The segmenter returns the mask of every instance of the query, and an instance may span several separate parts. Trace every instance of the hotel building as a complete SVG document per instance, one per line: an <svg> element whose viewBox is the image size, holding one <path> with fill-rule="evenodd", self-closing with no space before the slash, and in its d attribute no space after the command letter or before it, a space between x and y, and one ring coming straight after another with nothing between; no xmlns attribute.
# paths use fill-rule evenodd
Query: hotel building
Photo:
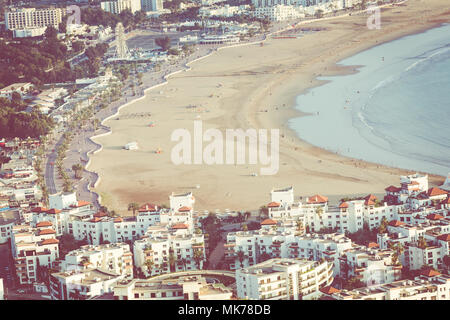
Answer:
<svg viewBox="0 0 450 320"><path fill-rule="evenodd" d="M102 1L101 4L101 9L107 12L109 12L115 14L120 14L122 11L126 10L130 10L133 14L141 10L141 0L113 0L109 1Z"/></svg>
<svg viewBox="0 0 450 320"><path fill-rule="evenodd" d="M325 261L321 263L300 259L282 259L278 258L269 260L251 267L240 269L236 271L236 277L237 297L243 299L268 300L308 300L320 296L320 289L331 284L333 280L332 263Z"/></svg>
<svg viewBox="0 0 450 320"><path fill-rule="evenodd" d="M5 12L5 22L7 30L13 30L15 37L39 36L43 34L48 26L53 26L56 30L66 14L66 8L45 8L41 9L37 8L14 8Z"/></svg>
<svg viewBox="0 0 450 320"><path fill-rule="evenodd" d="M124 243L116 243L118 244L89 245L83 246L66 254L65 259L60 263L61 270L65 271L88 267L93 268L99 268L106 271L111 272L125 276L127 278L133 278L133 260L129 245Z"/></svg>

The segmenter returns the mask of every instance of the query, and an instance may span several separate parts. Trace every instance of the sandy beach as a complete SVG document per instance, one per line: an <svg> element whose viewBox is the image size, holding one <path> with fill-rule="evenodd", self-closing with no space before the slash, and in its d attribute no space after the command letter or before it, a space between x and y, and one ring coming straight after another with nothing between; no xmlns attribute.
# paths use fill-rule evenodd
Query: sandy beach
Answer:
<svg viewBox="0 0 450 320"><path fill-rule="evenodd" d="M170 192L193 191L196 198L195 210L254 210L269 202L271 188L293 186L296 195L308 196L319 193L328 196L375 193L382 193L386 185L399 185L399 175L410 172L339 156L299 140L287 126L287 120L300 114L294 110L296 96L310 88L321 84L315 77L356 72L355 67L341 68L336 62L375 45L431 28L450 21L450 3L446 0L410 0L403 5L381 10L381 30L369 30L366 26L367 15L363 14L315 22L301 27L322 28L319 32L307 33L296 39L268 39L263 46L251 45L220 50L208 57L190 65L192 69L172 76L166 85L147 91L145 98L122 109L118 116L104 123L111 128L112 134L94 139L103 146L103 150L93 155L88 170L97 172L101 178L95 190L101 195L103 205L123 215L128 215L127 206L129 202L167 204ZM171 134L175 129L184 128L192 132L194 120L203 120L203 129L216 128L223 132L227 129L280 128L280 166L277 175L251 175L259 172L260 165L174 165L170 159L171 149L177 144L171 141ZM132 151L123 150L123 145L136 140L140 149ZM441 184L445 178L430 175L430 184ZM131 114L150 112L151 117L130 117ZM159 147L163 153L154 153ZM149 126L152 121L156 126Z"/></svg>

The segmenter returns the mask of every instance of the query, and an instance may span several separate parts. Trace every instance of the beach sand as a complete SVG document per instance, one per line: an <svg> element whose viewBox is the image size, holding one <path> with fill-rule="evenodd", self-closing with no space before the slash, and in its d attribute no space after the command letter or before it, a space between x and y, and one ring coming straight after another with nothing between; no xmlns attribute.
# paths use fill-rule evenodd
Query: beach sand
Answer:
<svg viewBox="0 0 450 320"><path fill-rule="evenodd" d="M130 202L168 204L168 196L173 192L193 191L196 198L195 210L254 210L269 202L271 188L293 186L295 195L307 196L318 194L334 197L356 194L383 193L386 186L399 184L399 176L410 172L343 157L310 145L297 138L294 132L287 128L287 120L301 114L294 109L296 96L307 89L322 84L314 78L321 76L342 74L357 71L354 67L342 68L336 62L378 44L434 27L444 22L450 22L450 3L446 0L409 0L406 4L381 10L381 30L369 30L366 26L367 15L363 14L316 22L299 27L317 27L325 30L307 34L297 39L269 39L262 45L249 45L221 50L202 60L191 64L192 69L172 76L166 85L147 91L145 99L137 101L121 110L119 120L109 119L105 124L111 127L112 134L94 139L104 147L102 151L93 155L89 170L97 172L102 177L95 190L102 198L102 204L123 215L128 215L127 206ZM193 120L203 120L203 131L215 127L224 133L225 129L254 128L280 129L280 166L277 174L269 176L259 175L259 165L174 165L171 160L171 150L177 143L170 140L174 129L184 128L193 133ZM123 145L136 140L140 149L132 151L123 150ZM135 118L126 115L151 111L151 117ZM430 183L435 185L443 182L444 177L430 176ZM160 147L163 153L154 153ZM148 125L154 121L154 128Z"/></svg>

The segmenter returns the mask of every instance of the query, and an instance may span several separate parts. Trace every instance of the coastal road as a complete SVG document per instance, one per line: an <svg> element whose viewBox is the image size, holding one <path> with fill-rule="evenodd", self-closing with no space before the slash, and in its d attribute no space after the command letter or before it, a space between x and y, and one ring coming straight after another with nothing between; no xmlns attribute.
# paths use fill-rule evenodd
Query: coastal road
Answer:
<svg viewBox="0 0 450 320"><path fill-rule="evenodd" d="M57 190L54 177L55 173L54 172L54 164L56 160L57 156L56 149L61 145L63 137L61 136L56 144L52 146L49 146L52 148L47 158L47 162L46 163L44 176L45 180L45 183L47 187L48 193L51 194L57 193Z"/></svg>

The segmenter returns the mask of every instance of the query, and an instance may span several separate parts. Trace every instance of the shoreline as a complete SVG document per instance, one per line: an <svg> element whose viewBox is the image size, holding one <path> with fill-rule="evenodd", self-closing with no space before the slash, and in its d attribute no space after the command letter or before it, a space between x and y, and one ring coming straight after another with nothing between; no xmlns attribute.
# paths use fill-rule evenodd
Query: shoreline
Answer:
<svg viewBox="0 0 450 320"><path fill-rule="evenodd" d="M320 90L316 90L321 86L331 84L331 86L326 86L337 96L337 92L336 88L344 89L345 84L350 85L346 80L342 79L349 75L357 74L361 73L361 67L369 66L372 71L375 65L378 66L374 60L382 55L386 50L383 48L393 48L399 47L398 41L403 41L400 43L405 43L405 41L409 41L409 43L417 43L412 39L417 39L416 35L423 41L428 34L432 35L439 31L442 34L448 32L449 23L440 23L429 28L424 28L416 32L406 32L406 34L389 41L383 42L364 50L360 51L348 57L342 59L336 64L346 69L354 69L349 72L343 71L331 76L326 75L322 75L321 83L317 86L305 90L295 98L296 103L295 110L299 104L299 100L303 102L307 100L309 106L314 100L321 101L321 106L328 106L324 103L323 94L326 91L324 87ZM367 163L378 165L401 170L415 171L437 177L445 178L450 170L450 168L439 167L445 169L440 171L435 167L439 166L431 161L417 160L419 162L415 166L406 159L407 155L398 153L393 150L378 148L383 152L392 156L397 156L405 158L406 161L394 163L391 158L391 163L372 157L372 160L365 156L368 152L358 154L348 155L341 151L347 147L335 138L332 143L328 146L325 145L326 141L320 140L320 137L313 137L304 130L298 131L302 123L308 126L308 120L306 119L297 122L292 117L287 120L290 129L300 138L301 133L302 131L307 139L301 139L305 142L327 151L331 153L335 153L342 157L345 157L349 159L358 159ZM322 112L324 112L324 116L323 120L318 120L311 119L312 123L319 124L321 121L326 123L330 121L329 116L327 120L325 120L327 111L334 112L339 109L332 109L325 107L320 109L320 117L317 119L322 119ZM403 57L408 54L412 54L412 56L419 55L419 52L411 53L408 51L400 53L395 53L391 57L388 63L389 68L393 68L392 61ZM301 110L303 114L295 119L299 119L310 115L314 116L317 113L311 112L306 108L304 108L309 111ZM355 57L362 56L366 56L365 60L370 59L362 66L351 63L362 63L361 59L355 59ZM344 106L344 109L355 109L359 104L348 106L341 102L340 106ZM343 117L341 120L345 121L345 119L343 118L355 116L352 110L350 115L338 115ZM350 101L354 101L357 95L352 95L349 91L350 98ZM429 50L429 46L424 46L420 48L424 51ZM365 71L366 77L369 78L367 74L372 75L369 77L373 78L372 72L369 73ZM370 53L376 48L377 55ZM340 81L344 81L344 85L340 85ZM364 142L370 144L369 140L364 140ZM355 82L355 80L351 81L352 77L349 77L350 82ZM343 136L350 138L350 136L347 134ZM350 127L356 129L356 127L350 125ZM403 67L398 67L400 71ZM345 95L347 100L349 96ZM387 49L387 53L391 51ZM308 94L308 98L304 96ZM321 95L321 97L313 97ZM340 128L345 129L341 125ZM393 71L392 72L387 74L391 75ZM358 91L360 88L358 84ZM313 138L319 138L319 140L315 139ZM383 56L383 62L385 56ZM354 60L351 62L348 60Z"/></svg>
<svg viewBox="0 0 450 320"><path fill-rule="evenodd" d="M299 90L298 88L289 94L274 94L272 97L277 97L277 104L283 104L289 106L281 112L277 112L278 116L274 117L266 116L266 119L257 119L258 117L249 120L259 124L259 125L249 127L259 128L278 127L284 127L286 138L292 139L292 142L285 142L288 146L297 144L301 145L301 148L306 150L314 155L320 154L320 157L337 162L345 163L354 162L360 164L355 164L356 166L360 165L363 168L375 168L379 171L386 171L392 175L395 174L412 172L409 170L405 170L384 166L374 163L358 160L341 155L337 155L334 153L309 144L299 138L294 131L286 126L287 120L302 114L297 110L295 110L297 97L305 92L323 84L323 80L317 80L317 77L322 76L339 75L357 72L354 66L344 67L336 65L336 61L339 61L375 46L409 35L422 32L440 25L442 22L437 22L433 25L426 24L420 28L414 28L392 35L390 35L382 41L373 43L366 43L362 46L357 46L338 55L327 61L325 70L327 71L320 73L313 72L309 77L310 83L306 87ZM203 59L212 55L212 53L220 51L229 46L225 46L208 54L199 59ZM325 23L322 21L308 21L308 24L315 25ZM430 182L431 184L441 178L430 175ZM254 111L258 104L253 104L253 109L248 106L247 113ZM147 92L152 88L147 88L144 96L137 99L145 99ZM94 188L98 186L100 179L100 177L94 185ZM337 19L345 19L350 17L334 17ZM130 101L123 105L120 109L124 106L128 106L132 101ZM182 70L181 70L167 77L183 72ZM265 41L268 40L275 41L267 36ZM248 47L249 43L239 45ZM89 165L91 162L91 157L89 157ZM106 120L101 122L103 126ZM92 155L98 153L98 151L92 153ZM95 139L101 136L97 136L92 138ZM268 188L274 187L273 184L272 186L268 186ZM264 201L262 194L261 199ZM392 9L396 9L395 5ZM137 103L135 99L133 103ZM264 118L264 114L260 117ZM395 178L398 179L398 174ZM255 41L258 43L262 41ZM270 96L268 100L272 99ZM117 114L120 113L118 109ZM96 193L100 196L100 193ZM192 64L193 62L188 63Z"/></svg>

